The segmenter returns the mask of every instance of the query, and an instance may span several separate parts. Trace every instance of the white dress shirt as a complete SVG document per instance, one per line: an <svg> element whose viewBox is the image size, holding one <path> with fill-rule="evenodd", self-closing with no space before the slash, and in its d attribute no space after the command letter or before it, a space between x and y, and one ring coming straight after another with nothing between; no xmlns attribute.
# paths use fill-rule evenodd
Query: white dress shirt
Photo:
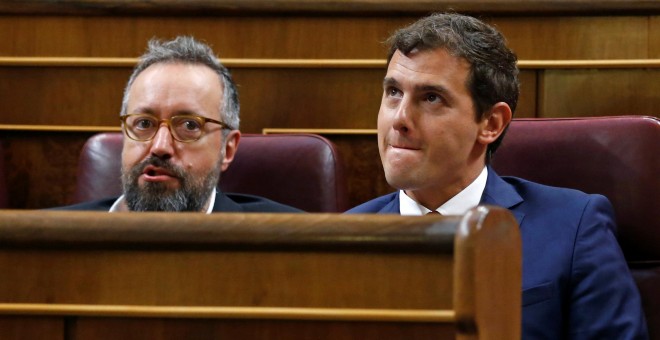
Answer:
<svg viewBox="0 0 660 340"><path fill-rule="evenodd" d="M488 173L487 169L485 166L482 171L476 179L464 189L456 195L435 210L442 215L463 215L470 209L478 205L485 189ZM402 189L399 194L400 214L406 216L418 216L425 215L432 211L410 198Z"/></svg>

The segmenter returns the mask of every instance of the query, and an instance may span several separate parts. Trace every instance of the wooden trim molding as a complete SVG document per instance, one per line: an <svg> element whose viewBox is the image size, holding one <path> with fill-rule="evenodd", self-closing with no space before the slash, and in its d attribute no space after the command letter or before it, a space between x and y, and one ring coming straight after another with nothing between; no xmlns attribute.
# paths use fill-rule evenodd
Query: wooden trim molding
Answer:
<svg viewBox="0 0 660 340"><path fill-rule="evenodd" d="M381 59L276 59L220 58L221 62L228 68L244 68L248 69L269 68L300 68L343 69L361 69L384 68L387 60ZM121 68L134 66L138 58L120 58L42 57L0 57L0 67L117 67ZM660 68L660 59L624 59L614 60L518 60L519 69L588 69L592 68L601 69L652 68Z"/></svg>
<svg viewBox="0 0 660 340"><path fill-rule="evenodd" d="M9 124L0 124L0 131L33 131L56 132L117 132L121 131L121 127L117 126L76 126L54 125L31 125Z"/></svg>
<svg viewBox="0 0 660 340"><path fill-rule="evenodd" d="M220 60L226 67L233 68L349 68L381 68L386 65L386 61L379 59L261 59L239 58L221 58ZM132 67L137 63L138 58L115 58L87 57L0 57L0 66L19 67L106 67L110 68L115 67L121 68Z"/></svg>
<svg viewBox="0 0 660 340"><path fill-rule="evenodd" d="M377 135L377 129L304 129L282 128L264 128L261 133L265 135L272 134L309 134L332 135Z"/></svg>
<svg viewBox="0 0 660 340"><path fill-rule="evenodd" d="M0 315L49 315L72 316L137 317L190 318L237 319L313 320L332 321L365 321L388 322L428 322L441 323L454 322L455 318L454 310L421 310L365 309L317 308L244 307L213 307L191 306L131 306L109 305L59 304L0 303Z"/></svg>
<svg viewBox="0 0 660 340"><path fill-rule="evenodd" d="M50 132L118 132L122 131L120 126L85 126L45 125L32 125L10 124L0 124L0 131L27 131ZM311 129L279 128L263 128L261 133L265 135L272 134L309 134L332 135L376 135L377 129Z"/></svg>
<svg viewBox="0 0 660 340"><path fill-rule="evenodd" d="M188 1L176 0L153 0L148 2L128 0L25 0L21 1L0 2L0 14L22 14L77 15L89 14L98 15L136 14L153 15L186 15L201 14L205 15L272 14L294 13L299 14L363 14L368 13L393 15L408 14L421 14L437 11L453 10L458 12L502 15L509 14L527 15L534 14L555 14L572 13L595 14L647 13L660 10L660 3L653 1L603 0L511 0L503 1L481 0L378 0L353 0L349 1L333 0L217 0L213 1L193 0Z"/></svg>
<svg viewBox="0 0 660 340"><path fill-rule="evenodd" d="M521 69L617 69L640 68L660 68L660 59L614 59L610 60L518 60L518 67Z"/></svg>

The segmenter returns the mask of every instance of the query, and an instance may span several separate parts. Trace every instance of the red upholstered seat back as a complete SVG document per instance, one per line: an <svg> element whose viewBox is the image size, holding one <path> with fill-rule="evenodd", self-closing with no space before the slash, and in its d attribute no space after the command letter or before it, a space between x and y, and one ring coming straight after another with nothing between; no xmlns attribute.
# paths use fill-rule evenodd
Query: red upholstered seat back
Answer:
<svg viewBox="0 0 660 340"><path fill-rule="evenodd" d="M589 193L599 193L609 198L615 210L618 228L618 238L641 292L650 332L654 336L660 338L660 152L660 119L652 117L632 116L608 117L549 119L517 119L512 122L502 145L493 158L493 168L501 175L512 175L549 185L573 188Z"/></svg>
<svg viewBox="0 0 660 340"><path fill-rule="evenodd" d="M222 174L219 186L223 191L258 195L311 212L342 212L347 209L348 202L343 164L333 144L322 136L306 134L284 135L256 135L244 134L241 138L236 156L229 169ZM74 203L92 200L121 194L120 170L123 135L119 133L101 133L90 138L83 148L79 163L76 193L73 199Z"/></svg>

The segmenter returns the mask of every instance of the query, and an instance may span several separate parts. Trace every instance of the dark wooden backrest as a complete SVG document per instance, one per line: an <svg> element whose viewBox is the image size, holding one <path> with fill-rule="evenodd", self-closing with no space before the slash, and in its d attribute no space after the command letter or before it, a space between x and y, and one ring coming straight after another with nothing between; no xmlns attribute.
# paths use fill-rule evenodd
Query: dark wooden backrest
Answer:
<svg viewBox="0 0 660 340"><path fill-rule="evenodd" d="M9 203L8 191L6 186L6 182L5 175L6 171L4 167L4 153L2 143L0 140L0 209L7 208Z"/></svg>

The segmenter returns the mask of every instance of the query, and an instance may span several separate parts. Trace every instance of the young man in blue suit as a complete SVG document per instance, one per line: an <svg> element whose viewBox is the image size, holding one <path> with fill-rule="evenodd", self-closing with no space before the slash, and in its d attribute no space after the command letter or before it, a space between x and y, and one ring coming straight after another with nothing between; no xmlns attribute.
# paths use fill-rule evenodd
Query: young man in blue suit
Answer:
<svg viewBox="0 0 660 340"><path fill-rule="evenodd" d="M169 42L150 41L148 50L140 59L131 76L125 89L120 118L125 136L123 145L121 177L123 188L123 196L61 208L71 210L140 211L250 212L296 212L300 210L259 197L249 195L225 194L216 189L222 171L226 169L233 160L241 135L239 129L239 104L236 87L227 69L218 61L210 47L190 37L179 37Z"/></svg>
<svg viewBox="0 0 660 340"><path fill-rule="evenodd" d="M511 177L499 177L488 164L504 135L515 110L519 92L518 73L515 54L506 47L503 36L493 28L476 19L456 14L437 14L423 19L398 31L391 37L387 73L383 82L383 95L377 122L379 151L387 182L400 191L373 200L352 209L348 213L392 213L406 215L421 215L435 211L444 214L462 214L479 203L507 207L515 216L520 226L523 249L522 336L526 339L646 339L647 335L639 294L614 235L615 227L612 207L604 196L586 194L574 190L550 187Z"/></svg>

